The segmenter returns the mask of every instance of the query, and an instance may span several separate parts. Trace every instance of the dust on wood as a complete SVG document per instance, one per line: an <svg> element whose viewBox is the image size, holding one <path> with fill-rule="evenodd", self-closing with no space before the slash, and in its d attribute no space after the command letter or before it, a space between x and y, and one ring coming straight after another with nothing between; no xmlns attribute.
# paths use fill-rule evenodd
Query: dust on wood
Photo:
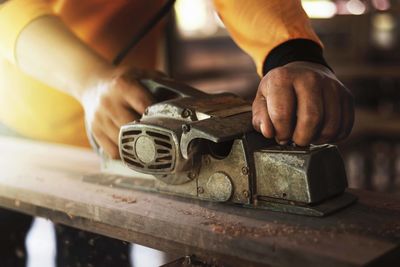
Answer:
<svg viewBox="0 0 400 267"><path fill-rule="evenodd" d="M275 237L290 237L294 235L301 236L303 240L310 241L316 243L322 240L330 239L333 240L340 234L350 234L371 235L376 234L376 229L369 227L364 227L351 223L338 221L334 226L324 226L320 228L311 228L301 224L289 224L281 223L275 220L271 222L266 223L262 226L252 227L239 222L230 222L220 216L209 210L204 208L198 208L195 210L177 210L182 214L190 216L196 216L205 219L199 223L208 226L213 233L225 235L229 237L245 237L252 238ZM400 221L393 221L391 222L385 222L382 226L379 232L379 236L390 236L394 238L400 238Z"/></svg>
<svg viewBox="0 0 400 267"><path fill-rule="evenodd" d="M117 203L122 202L130 204L135 203L137 202L136 198L132 197L119 195L115 194L110 195L112 196L112 197Z"/></svg>

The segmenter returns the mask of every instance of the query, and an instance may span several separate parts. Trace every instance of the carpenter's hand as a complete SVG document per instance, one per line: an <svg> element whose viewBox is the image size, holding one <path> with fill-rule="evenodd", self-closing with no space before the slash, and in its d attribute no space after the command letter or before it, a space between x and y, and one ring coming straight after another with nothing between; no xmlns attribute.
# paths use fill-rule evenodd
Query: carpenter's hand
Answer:
<svg viewBox="0 0 400 267"><path fill-rule="evenodd" d="M292 139L296 145L305 146L311 143L319 144L338 141L348 136L352 129L354 118L354 112L352 95L328 68L319 64L304 62L293 62L284 66L273 69L264 76L260 83L257 94L253 103L253 124L256 130L260 131L266 138L275 138L279 144L285 144Z"/></svg>
<svg viewBox="0 0 400 267"><path fill-rule="evenodd" d="M86 122L88 127L87 131L93 135L96 141L103 149L107 154L113 158L119 158L118 143L119 131L121 126L132 121L137 120L144 111L153 101L151 94L138 82L138 78L150 75L141 71L135 70L119 70L111 72L108 78L105 74L102 79L97 81L85 91L81 101L85 110Z"/></svg>

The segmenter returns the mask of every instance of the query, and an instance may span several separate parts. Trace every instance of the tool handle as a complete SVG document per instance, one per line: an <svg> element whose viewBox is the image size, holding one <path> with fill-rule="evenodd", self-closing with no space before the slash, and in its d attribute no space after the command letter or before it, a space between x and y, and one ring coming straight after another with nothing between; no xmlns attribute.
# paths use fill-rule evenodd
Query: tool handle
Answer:
<svg viewBox="0 0 400 267"><path fill-rule="evenodd" d="M152 93L158 103L159 102L180 97L204 97L209 95L205 93L187 85L175 81L167 78L153 78L149 79L145 78L138 81L144 86Z"/></svg>

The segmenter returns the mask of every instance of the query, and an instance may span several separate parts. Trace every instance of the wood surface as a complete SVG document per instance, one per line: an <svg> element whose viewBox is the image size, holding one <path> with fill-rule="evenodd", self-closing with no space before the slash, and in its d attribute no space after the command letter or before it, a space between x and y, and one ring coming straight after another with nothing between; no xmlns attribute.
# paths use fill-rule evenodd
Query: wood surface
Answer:
<svg viewBox="0 0 400 267"><path fill-rule="evenodd" d="M400 266L400 199L380 194L362 191L350 190L359 197L358 203L333 215L323 218L306 217L191 200L165 196L159 194L108 187L82 182L82 175L99 171L99 161L96 155L89 150L6 137L0 137L0 206L30 214L48 218L53 221L173 253L184 255L195 254L211 262L227 266Z"/></svg>

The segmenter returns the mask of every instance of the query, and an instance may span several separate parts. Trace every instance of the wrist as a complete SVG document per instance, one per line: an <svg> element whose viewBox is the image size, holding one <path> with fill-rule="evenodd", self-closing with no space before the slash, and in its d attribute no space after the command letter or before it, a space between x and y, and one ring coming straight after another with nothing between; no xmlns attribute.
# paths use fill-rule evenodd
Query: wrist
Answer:
<svg viewBox="0 0 400 267"><path fill-rule="evenodd" d="M272 69L286 65L292 62L308 62L317 64L322 65L331 70L331 69L325 60L323 56L323 51L321 46L315 42L311 40L303 39L293 39L281 44L273 49L268 55L265 60L263 67L263 74L265 75Z"/></svg>
<svg viewBox="0 0 400 267"><path fill-rule="evenodd" d="M325 77L328 77L335 80L338 80L336 76L332 70L325 65L318 63L311 62L307 61L294 61L284 65L284 67L295 68L302 68L303 70L307 70L319 73Z"/></svg>
<svg viewBox="0 0 400 267"><path fill-rule="evenodd" d="M98 90L104 87L112 81L118 75L118 71L116 67L112 65L107 62L100 62L89 67L88 65L88 70L82 83L73 93L75 98L82 103L88 98L88 95L93 95L93 92Z"/></svg>

